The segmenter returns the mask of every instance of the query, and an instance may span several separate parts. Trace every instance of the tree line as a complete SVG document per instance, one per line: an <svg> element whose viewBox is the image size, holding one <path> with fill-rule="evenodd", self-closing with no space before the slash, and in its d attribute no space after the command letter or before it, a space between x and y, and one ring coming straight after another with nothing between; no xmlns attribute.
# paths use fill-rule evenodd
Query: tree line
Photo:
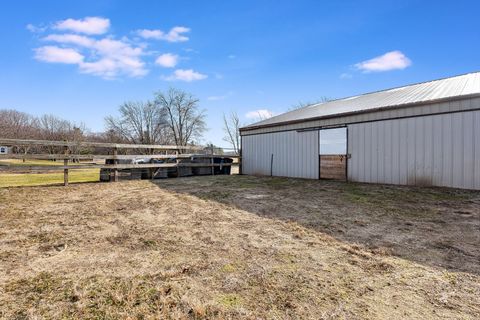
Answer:
<svg viewBox="0 0 480 320"><path fill-rule="evenodd" d="M15 110L0 110L0 138L25 139L58 140L126 143L143 144L165 144L183 146L198 144L207 128L205 111L199 107L199 99L186 92L175 88L171 88L165 92L159 91L154 94L153 99L145 101L126 101L119 107L117 115L107 116L105 120L105 131L98 133L90 132L83 123L77 123L52 115L35 116ZM228 117L224 116L225 141L231 145L235 153L239 153L240 145L240 139L239 132L240 122L235 112ZM59 151L55 147L51 147L47 150L52 154ZM16 150L16 152L27 152L33 149L23 150ZM76 150L84 152L91 152L91 150Z"/></svg>

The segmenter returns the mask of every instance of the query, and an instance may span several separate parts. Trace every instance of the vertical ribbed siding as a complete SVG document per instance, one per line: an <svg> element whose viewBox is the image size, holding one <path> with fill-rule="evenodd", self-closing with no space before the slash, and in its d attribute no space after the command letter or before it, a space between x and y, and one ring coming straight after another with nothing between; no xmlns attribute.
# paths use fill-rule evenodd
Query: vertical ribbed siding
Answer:
<svg viewBox="0 0 480 320"><path fill-rule="evenodd" d="M400 119L388 120L348 125L350 158L348 162L348 180L364 182L397 184L428 185L454 187L472 189L480 189L480 111L465 112Z"/></svg>
<svg viewBox="0 0 480 320"><path fill-rule="evenodd" d="M242 153L243 171L246 174L259 175L270 175L271 157L273 153L273 161L272 172L274 176L279 176L305 178L317 179L319 166L318 161L318 131L298 132L292 131L267 134L244 136L243 139Z"/></svg>

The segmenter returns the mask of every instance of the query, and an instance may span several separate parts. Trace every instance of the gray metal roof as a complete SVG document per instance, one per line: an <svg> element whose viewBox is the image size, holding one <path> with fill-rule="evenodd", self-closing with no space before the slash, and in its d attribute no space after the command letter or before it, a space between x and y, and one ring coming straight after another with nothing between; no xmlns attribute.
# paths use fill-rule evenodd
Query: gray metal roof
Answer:
<svg viewBox="0 0 480 320"><path fill-rule="evenodd" d="M303 120L307 120L346 114L367 112L379 109L400 107L406 105L424 103L457 97L480 94L480 72L476 72L448 78L415 84L361 95L331 101L312 105L278 115L270 118L244 127L242 130L246 130L266 126L270 126L293 122L299 122Z"/></svg>

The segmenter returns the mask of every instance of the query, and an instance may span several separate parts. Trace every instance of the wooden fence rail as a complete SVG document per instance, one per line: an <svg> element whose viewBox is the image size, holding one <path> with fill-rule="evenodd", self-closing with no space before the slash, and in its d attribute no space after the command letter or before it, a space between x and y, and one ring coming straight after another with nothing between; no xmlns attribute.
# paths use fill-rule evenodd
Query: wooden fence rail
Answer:
<svg viewBox="0 0 480 320"><path fill-rule="evenodd" d="M93 147L97 148L138 149L145 149L168 150L204 150L206 147L199 146L195 146L159 145L135 144L128 144L106 143L95 142L77 141L61 141L39 140L13 139L0 139L0 145L13 146L55 146L62 147L66 146L71 147Z"/></svg>
<svg viewBox="0 0 480 320"><path fill-rule="evenodd" d="M63 160L63 165L47 165L43 166L33 165L4 165L0 166L0 172L28 172L55 171L64 170L64 186L68 185L68 175L70 170L90 169L94 168L99 169L110 169L111 175L109 180L118 181L119 170L148 168L146 169L202 167L211 168L211 173L214 174L214 167L230 167L237 164L241 168L241 157L236 155L223 155L213 154L214 149L200 146L151 145L133 144L102 143L92 142L34 140L4 139L0 139L0 145L11 146L54 146L63 148L63 154L28 153L22 154L1 154L0 159L24 159L47 160ZM112 154L71 154L70 151L72 147L88 147L110 149ZM137 150L139 149L176 152L174 154L145 154L123 155L118 154L118 149ZM137 159L155 159L159 160L164 159L169 159L176 162L170 163L119 163L119 160L135 160ZM69 164L68 161L77 161L80 160L111 160L112 164L99 164L95 163L87 164ZM238 163L214 163L214 158L238 158ZM201 151L209 151L209 154L179 154L180 151ZM184 162L189 159L205 159L205 162L198 163L192 162Z"/></svg>

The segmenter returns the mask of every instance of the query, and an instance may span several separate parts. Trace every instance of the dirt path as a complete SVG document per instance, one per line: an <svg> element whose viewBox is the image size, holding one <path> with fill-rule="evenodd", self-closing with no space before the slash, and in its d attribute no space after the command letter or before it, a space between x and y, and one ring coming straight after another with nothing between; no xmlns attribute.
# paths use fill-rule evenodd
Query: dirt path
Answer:
<svg viewBox="0 0 480 320"><path fill-rule="evenodd" d="M480 280L478 264L479 193L432 189L422 191L406 188L353 185L289 179L226 176L187 178L152 182L136 181L108 184L87 184L65 187L40 187L0 189L0 315L4 318L140 318L298 319L341 318L477 318L480 314Z"/></svg>

